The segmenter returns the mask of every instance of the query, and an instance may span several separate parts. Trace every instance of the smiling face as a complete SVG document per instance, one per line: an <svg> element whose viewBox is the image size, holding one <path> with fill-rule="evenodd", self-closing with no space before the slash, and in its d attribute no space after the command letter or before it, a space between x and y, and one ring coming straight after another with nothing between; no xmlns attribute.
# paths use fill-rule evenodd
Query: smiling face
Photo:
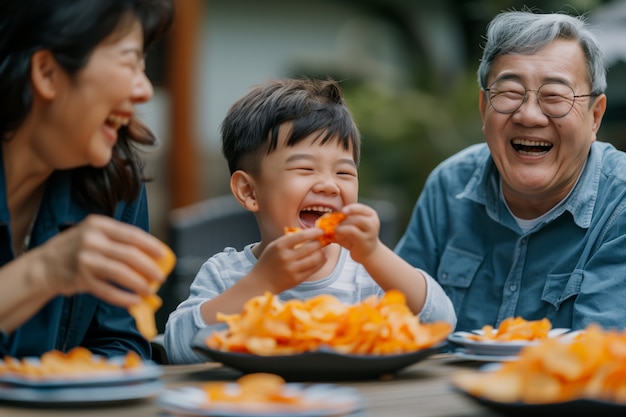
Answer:
<svg viewBox="0 0 626 417"><path fill-rule="evenodd" d="M135 105L149 100L153 93L152 85L145 75L142 28L137 20L128 25L123 25L94 49L86 66L72 78L60 70L55 85L55 96L46 109L48 122L46 138L41 146L52 147L65 149L62 153L57 152L54 160L50 162L54 169L63 169L86 165L100 167L105 165L110 161L113 147L117 141L118 129L127 123L134 111Z"/></svg>
<svg viewBox="0 0 626 417"><path fill-rule="evenodd" d="M277 149L262 158L258 174L253 175L246 174L253 189L254 204L246 206L256 212L263 241L268 242L284 234L285 227L313 228L315 222L323 213L340 210L344 205L356 202L358 197L358 175L352 149L344 149L337 140L323 144L315 140L317 136L313 135L304 139L293 146L285 146L287 129L281 127L279 135L279 145Z"/></svg>
<svg viewBox="0 0 626 417"><path fill-rule="evenodd" d="M484 134L494 160L502 178L504 196L513 213L522 218L535 218L548 211L564 198L575 184L588 155L591 144L595 140L606 105L606 96L577 98L571 111L564 117L552 118L545 115L539 107L535 92L527 92L528 99L518 110L510 114L503 114L495 112L481 91L479 99ZM571 87L576 95L590 94L586 60L582 50L576 41L559 39L532 55L502 55L494 59L488 80L488 85L498 80L507 79L518 81L529 90L535 90L547 82L561 83Z"/></svg>

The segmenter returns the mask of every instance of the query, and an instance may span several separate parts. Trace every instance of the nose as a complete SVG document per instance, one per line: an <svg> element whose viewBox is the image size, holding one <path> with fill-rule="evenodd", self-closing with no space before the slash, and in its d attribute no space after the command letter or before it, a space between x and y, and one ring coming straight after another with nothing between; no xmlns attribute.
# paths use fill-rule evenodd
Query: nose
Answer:
<svg viewBox="0 0 626 417"><path fill-rule="evenodd" d="M340 190L335 180L333 175L320 174L316 182L313 187L313 191L316 193L332 195L339 194Z"/></svg>
<svg viewBox="0 0 626 417"><path fill-rule="evenodd" d="M526 90L526 94L520 107L512 115L514 120L519 123L527 125L532 125L543 124L549 119L542 109L539 102L539 98L537 90ZM530 93L534 93L534 97L530 98Z"/></svg>
<svg viewBox="0 0 626 417"><path fill-rule="evenodd" d="M136 103L144 103L148 101L152 98L154 91L153 85L150 81L145 72L139 71L137 74L133 84L132 91L132 101Z"/></svg>

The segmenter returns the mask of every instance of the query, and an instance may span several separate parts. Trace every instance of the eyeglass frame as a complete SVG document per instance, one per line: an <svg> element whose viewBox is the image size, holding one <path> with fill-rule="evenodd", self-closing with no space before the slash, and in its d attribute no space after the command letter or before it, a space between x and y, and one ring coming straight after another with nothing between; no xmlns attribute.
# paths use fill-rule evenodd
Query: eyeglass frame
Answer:
<svg viewBox="0 0 626 417"><path fill-rule="evenodd" d="M544 115L553 119L566 117L570 113L575 103L577 98L592 97L596 97L600 94L592 92L588 94L576 95L573 88L566 84L555 82L547 82L541 85L536 89L527 89L525 85L520 82L512 80L497 80L492 82L489 87L484 89L487 94L488 102L495 111L501 114L512 114L519 110L528 100L528 92L535 92L536 94L538 105ZM540 98L541 96L540 91L545 85L549 85L551 84L561 85L569 88L572 92L572 99L570 108L566 113L560 116L554 116L549 114L543 109ZM491 96L489 93L493 85L503 81L511 81L520 85L524 90L524 94L520 103L515 109L507 112L498 110L493 104Z"/></svg>

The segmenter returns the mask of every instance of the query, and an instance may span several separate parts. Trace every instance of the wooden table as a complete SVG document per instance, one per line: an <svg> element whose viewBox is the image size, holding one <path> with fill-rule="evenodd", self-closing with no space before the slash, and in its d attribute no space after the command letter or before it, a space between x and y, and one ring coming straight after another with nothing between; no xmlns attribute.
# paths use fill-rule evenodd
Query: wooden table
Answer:
<svg viewBox="0 0 626 417"><path fill-rule="evenodd" d="M441 353L398 372L394 377L372 380L348 382L332 382L341 385L356 388L366 401L366 417L450 417L495 416L498 415L473 402L454 390L450 383L450 376L455 372L465 369L474 369L481 363L461 361ZM0 416L23 417L45 416L50 417L84 416L97 417L154 417L163 415L152 398L94 407L31 408L33 407L0 404ZM214 362L200 365L164 365L163 380L167 389L184 386L198 386L209 380L233 380L240 376L239 373Z"/></svg>

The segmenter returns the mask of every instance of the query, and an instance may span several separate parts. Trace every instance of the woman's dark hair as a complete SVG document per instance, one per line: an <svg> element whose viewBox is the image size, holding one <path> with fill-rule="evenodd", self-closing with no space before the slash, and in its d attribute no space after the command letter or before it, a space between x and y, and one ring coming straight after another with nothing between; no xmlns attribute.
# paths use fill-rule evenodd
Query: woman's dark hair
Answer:
<svg viewBox="0 0 626 417"><path fill-rule="evenodd" d="M30 82L30 59L35 51L45 49L50 50L58 63L71 77L86 65L93 51L108 35L138 19L143 29L145 51L170 28L173 18L173 0L3 0L0 3L0 136L9 141L12 134L23 122L31 110L33 102L33 94ZM111 160L104 168L82 167L72 170L73 192L88 208L112 215L118 202L134 200L139 193L143 179L143 164L137 153L136 145L156 145L156 138L145 125L133 117L129 125L120 129Z"/></svg>

